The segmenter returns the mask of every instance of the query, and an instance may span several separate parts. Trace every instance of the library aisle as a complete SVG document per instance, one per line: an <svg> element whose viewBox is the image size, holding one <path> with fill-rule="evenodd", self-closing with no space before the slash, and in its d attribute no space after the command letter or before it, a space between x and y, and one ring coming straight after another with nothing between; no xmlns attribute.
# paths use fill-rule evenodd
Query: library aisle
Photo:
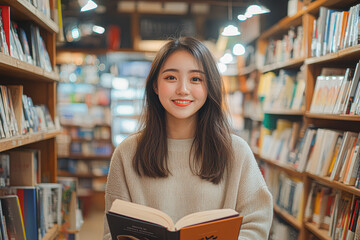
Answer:
<svg viewBox="0 0 360 240"><path fill-rule="evenodd" d="M104 212L100 210L94 209L89 212L89 213L82 226L79 233L79 240L97 240L102 239L103 236Z"/></svg>

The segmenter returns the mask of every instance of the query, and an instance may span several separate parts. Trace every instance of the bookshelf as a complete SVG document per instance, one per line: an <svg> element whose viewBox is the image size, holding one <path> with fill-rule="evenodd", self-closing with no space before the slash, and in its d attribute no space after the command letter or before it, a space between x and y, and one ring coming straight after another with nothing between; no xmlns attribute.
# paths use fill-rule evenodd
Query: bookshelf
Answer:
<svg viewBox="0 0 360 240"><path fill-rule="evenodd" d="M51 71L47 70L39 65L23 61L17 58L13 54L9 55L0 49L0 85L8 87L15 85L18 91L12 93L11 98L16 101L13 102L13 109L15 113L15 118L19 132L5 137L0 138L0 155L5 156L10 156L11 152L20 151L25 151L25 149L31 149L40 153L38 163L41 170L41 177L37 183L57 183L57 154L56 137L60 134L61 130L56 123L57 115L56 100L56 86L60 78L58 73L55 69L55 38L59 31L58 23L54 19L52 15L48 15L34 6L29 1L21 0L1 0L0 5L9 10L10 18L5 18L2 11L2 21L8 21L15 22L20 27L25 30L29 24L37 28L44 44L44 49L37 51L38 56L45 55L45 49L48 54ZM46 107L51 118L52 122L52 127L49 125L45 128L29 124L29 120L24 111L24 102L23 93L32 100L34 106L38 106L42 105ZM45 240L52 239L56 239L60 232L59 221L47 229L41 229L40 224L41 220L37 219L39 225L32 225L44 231L39 238ZM48 5L47 12L51 12L56 11L55 4L55 0L49 0ZM28 235L30 226L28 222L24 222L25 228L25 233L28 239L33 238L33 235ZM27 207L22 206L22 213L32 211L36 211L36 207ZM41 43L30 42L30 36L34 32L26 32L30 47ZM3 188L3 193L8 194L6 191L11 191L11 188ZM0 126L2 129L7 123L2 120ZM20 195L18 201L25 201ZM9 158L10 163L16 160ZM49 205L43 205L44 209ZM37 214L41 213L39 208ZM2 102L1 107L5 108ZM15 40L9 42L13 44ZM25 176L29 172L24 172ZM36 229L36 239L38 229ZM20 31L18 28L14 31ZM28 171L34 171L33 168ZM38 199L39 202L43 201Z"/></svg>
<svg viewBox="0 0 360 240"><path fill-rule="evenodd" d="M86 217L89 211L90 206L96 209L103 210L104 204L104 192L107 174L112 153L114 148L112 142L112 133L110 113L111 97L111 83L107 84L101 81L98 69L100 62L97 56L93 54L66 52L61 53L66 56L59 55L58 58L61 63L59 66L61 77L57 91L58 95L58 103L60 122L63 129L62 133L58 137L58 170L57 175L60 177L68 177L77 179L78 185L78 195L83 215Z"/></svg>
<svg viewBox="0 0 360 240"><path fill-rule="evenodd" d="M353 198L353 204L360 195L360 189L356 187L344 183L345 180L332 180L330 175L325 176L313 173L313 171L304 167L305 171L299 171L298 164L295 160L302 146L299 147L299 143L306 137L306 130L310 125L318 129L327 129L333 131L340 131L343 133L347 131L358 133L360 132L360 115L317 113L310 110L315 88L317 77L322 74L323 68L354 68L359 60L360 46L359 44L351 46L319 56L313 57L312 41L314 26L314 20L319 19L321 8L324 7L341 11L347 11L358 3L358 1L350 0L343 1L339 0L317 0L310 3L294 15L283 19L262 34L257 41L257 52L260 56L260 62L268 57L268 48L274 41L283 39L283 36L288 33L290 29L295 29L301 25L303 29L303 36L301 42L301 53L299 57L281 58L274 57L275 61L265 64L258 64L258 68L263 75L272 72L278 77L277 73L283 70L292 70L300 69L303 73L303 77L305 81L304 100L304 105L298 110L264 108L265 117L262 125L271 126L275 123L269 121L268 116L279 119L294 119L302 120L302 123L297 140L296 148L288 152L286 160L272 159L262 154L261 149L264 140L264 133L269 135L268 130L265 131L261 130L260 139L260 146L251 146L254 152L254 154L265 174L268 169L284 174L290 178L295 178L303 182L304 186L300 207L300 215L303 218L299 220L290 215L286 210L274 204L274 213L297 230L299 234L298 239L303 240L312 238L326 240L331 238L327 229L311 220L307 214L306 209L313 199L309 197L314 183ZM248 69L244 68L238 72L248 73ZM307 153L307 158L311 158L311 154ZM260 86L261 84L262 75L260 78ZM261 98L261 88L259 92ZM354 145L357 138L354 139ZM275 59L283 59L278 61Z"/></svg>

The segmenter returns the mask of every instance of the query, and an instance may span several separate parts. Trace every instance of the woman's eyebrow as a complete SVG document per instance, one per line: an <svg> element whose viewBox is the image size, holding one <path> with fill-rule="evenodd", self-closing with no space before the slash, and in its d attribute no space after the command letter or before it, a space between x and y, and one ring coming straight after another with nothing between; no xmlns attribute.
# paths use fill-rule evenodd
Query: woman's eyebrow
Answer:
<svg viewBox="0 0 360 240"><path fill-rule="evenodd" d="M162 73L169 72L179 72L179 71L178 69L170 68L171 69L166 69L163 71L162 72ZM190 70L187 72L191 73L196 72L194 73L199 73L204 74L206 73L202 71L197 69L192 69L194 70Z"/></svg>
<svg viewBox="0 0 360 240"><path fill-rule="evenodd" d="M166 69L161 73L168 72L179 72L179 70L178 69L170 68L171 69Z"/></svg>

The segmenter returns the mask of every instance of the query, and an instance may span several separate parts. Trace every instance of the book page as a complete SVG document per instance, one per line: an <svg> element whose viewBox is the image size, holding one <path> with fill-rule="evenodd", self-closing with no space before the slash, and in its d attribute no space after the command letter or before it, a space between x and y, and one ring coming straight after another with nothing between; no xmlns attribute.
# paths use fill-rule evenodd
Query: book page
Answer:
<svg viewBox="0 0 360 240"><path fill-rule="evenodd" d="M187 226L193 225L206 222L213 221L219 219L227 218L237 216L239 216L239 213L232 209L217 209L215 210L211 210L193 213L185 216L176 222L175 227L177 230Z"/></svg>
<svg viewBox="0 0 360 240"><path fill-rule="evenodd" d="M175 229L174 224L171 218L165 213L159 210L146 206L117 199L112 203L112 205L109 211L115 213L129 217L138 219L157 224L165 227L169 229L167 230L174 231Z"/></svg>

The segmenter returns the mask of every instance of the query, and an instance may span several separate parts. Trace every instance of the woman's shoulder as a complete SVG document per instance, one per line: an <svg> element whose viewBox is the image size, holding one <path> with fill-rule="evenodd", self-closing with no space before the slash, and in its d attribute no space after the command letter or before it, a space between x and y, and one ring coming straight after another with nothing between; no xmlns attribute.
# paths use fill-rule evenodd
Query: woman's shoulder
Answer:
<svg viewBox="0 0 360 240"><path fill-rule="evenodd" d="M233 134L231 134L233 148L249 148L249 145L248 144L244 139L237 135Z"/></svg>
<svg viewBox="0 0 360 240"><path fill-rule="evenodd" d="M125 138L116 148L115 152L119 152L119 151L123 152L126 151L130 151L135 150L138 142L138 140L140 133L137 132L137 133L132 134Z"/></svg>
<svg viewBox="0 0 360 240"><path fill-rule="evenodd" d="M252 151L249 145L244 139L239 136L232 134L231 133L232 141L232 147L235 155L238 156L245 156L243 157L250 155L248 154L252 155Z"/></svg>

